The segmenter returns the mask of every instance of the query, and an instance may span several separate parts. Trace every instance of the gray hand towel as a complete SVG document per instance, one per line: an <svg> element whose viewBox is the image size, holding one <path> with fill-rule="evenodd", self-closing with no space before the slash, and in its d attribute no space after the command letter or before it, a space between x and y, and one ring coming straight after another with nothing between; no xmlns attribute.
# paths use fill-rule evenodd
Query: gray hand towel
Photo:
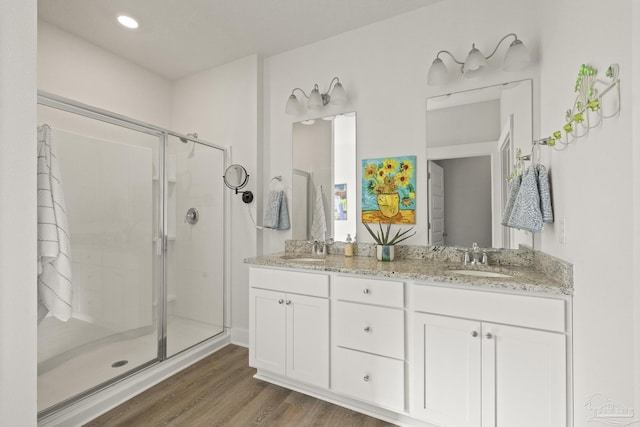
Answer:
<svg viewBox="0 0 640 427"><path fill-rule="evenodd" d="M522 178L520 175L516 175L509 183L508 190L508 198L504 210L501 223L502 225L507 226L512 213L514 204L521 186Z"/></svg>
<svg viewBox="0 0 640 427"><path fill-rule="evenodd" d="M536 166L538 190L539 190L541 209L542 215L542 219L544 223L553 223L553 213L551 200L550 187L547 169L541 164L537 164Z"/></svg>
<svg viewBox="0 0 640 427"><path fill-rule="evenodd" d="M514 203L512 212L507 225L511 227L526 230L532 232L540 232L542 229L542 213L540 207L540 195L538 187L538 180L535 166L530 166L526 171L522 180L518 194Z"/></svg>
<svg viewBox="0 0 640 427"><path fill-rule="evenodd" d="M290 228L287 200L284 191L270 191L267 202L267 207L264 219L264 227L280 230L285 230Z"/></svg>

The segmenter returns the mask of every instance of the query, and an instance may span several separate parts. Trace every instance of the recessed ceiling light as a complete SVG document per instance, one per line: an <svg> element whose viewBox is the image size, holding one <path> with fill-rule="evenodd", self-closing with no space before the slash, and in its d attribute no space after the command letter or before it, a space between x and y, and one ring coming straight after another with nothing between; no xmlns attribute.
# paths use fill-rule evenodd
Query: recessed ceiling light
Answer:
<svg viewBox="0 0 640 427"><path fill-rule="evenodd" d="M125 15L121 15L117 17L118 22L122 25L126 27L131 29L135 29L139 27L139 25L137 21L133 18Z"/></svg>

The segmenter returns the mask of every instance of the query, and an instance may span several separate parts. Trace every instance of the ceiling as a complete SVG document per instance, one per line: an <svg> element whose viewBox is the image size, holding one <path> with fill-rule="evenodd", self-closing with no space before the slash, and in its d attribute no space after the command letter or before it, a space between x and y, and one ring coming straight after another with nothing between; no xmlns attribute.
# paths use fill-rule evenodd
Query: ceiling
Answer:
<svg viewBox="0 0 640 427"><path fill-rule="evenodd" d="M252 54L267 57L433 4L438 0L55 0L38 0L38 14L40 19L125 58L170 80L174 80L199 71L221 65ZM116 23L116 17L121 14L129 15L139 20L140 26L136 31L127 29Z"/></svg>

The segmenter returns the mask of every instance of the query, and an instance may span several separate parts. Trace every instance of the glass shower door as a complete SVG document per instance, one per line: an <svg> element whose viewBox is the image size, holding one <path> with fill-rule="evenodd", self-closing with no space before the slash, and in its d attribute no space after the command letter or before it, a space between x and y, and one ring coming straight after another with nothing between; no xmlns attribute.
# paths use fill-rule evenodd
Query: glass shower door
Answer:
<svg viewBox="0 0 640 427"><path fill-rule="evenodd" d="M225 163L224 150L188 139L169 135L166 163L167 171L167 204L166 228L167 232L166 265L166 353L169 357L224 331L224 192L222 177Z"/></svg>
<svg viewBox="0 0 640 427"><path fill-rule="evenodd" d="M60 175L50 179L61 179L71 253L71 319L61 319L52 311L38 324L38 410L42 413L49 412L67 401L83 396L158 360L158 338L159 324L156 310L161 276L161 254L158 249L161 221L161 151L162 133L132 125L98 114L91 115L84 109L63 105L67 111L39 104L38 119L46 128L54 147Z"/></svg>

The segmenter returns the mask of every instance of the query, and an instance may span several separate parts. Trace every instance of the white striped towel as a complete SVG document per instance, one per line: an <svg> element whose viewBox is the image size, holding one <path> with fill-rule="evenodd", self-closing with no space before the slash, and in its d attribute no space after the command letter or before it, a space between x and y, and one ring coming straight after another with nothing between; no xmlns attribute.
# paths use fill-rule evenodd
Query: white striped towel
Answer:
<svg viewBox="0 0 640 427"><path fill-rule="evenodd" d="M323 193L321 185L316 192L315 204L314 202L313 213L311 231L312 239L316 239L320 241L325 241L327 229L327 225L323 197Z"/></svg>
<svg viewBox="0 0 640 427"><path fill-rule="evenodd" d="M70 239L61 176L51 136L51 129L46 125L38 127L38 189L37 229L38 249L38 323L49 312L62 321L70 320L72 311L71 256Z"/></svg>

